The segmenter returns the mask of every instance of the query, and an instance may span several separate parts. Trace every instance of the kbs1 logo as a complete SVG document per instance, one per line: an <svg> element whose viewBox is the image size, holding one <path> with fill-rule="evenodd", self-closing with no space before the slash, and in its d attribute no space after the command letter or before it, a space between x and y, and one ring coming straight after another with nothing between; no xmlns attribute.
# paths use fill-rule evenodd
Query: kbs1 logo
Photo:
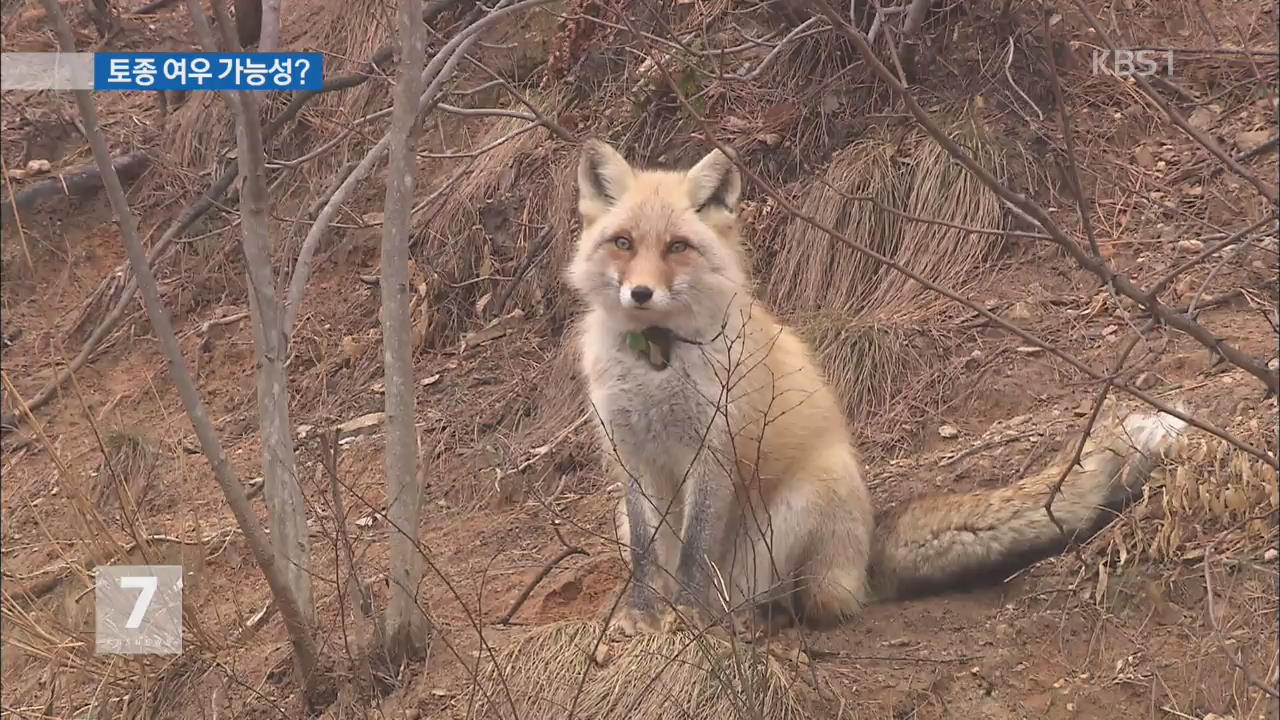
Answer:
<svg viewBox="0 0 1280 720"><path fill-rule="evenodd" d="M1097 75L1107 73L1123 78L1135 76L1145 77L1159 74L1168 77L1173 75L1174 54L1172 50L1150 49L1140 49L1136 50L1118 49L1111 51L1104 48L1095 48L1092 56L1091 67L1092 74Z"/></svg>

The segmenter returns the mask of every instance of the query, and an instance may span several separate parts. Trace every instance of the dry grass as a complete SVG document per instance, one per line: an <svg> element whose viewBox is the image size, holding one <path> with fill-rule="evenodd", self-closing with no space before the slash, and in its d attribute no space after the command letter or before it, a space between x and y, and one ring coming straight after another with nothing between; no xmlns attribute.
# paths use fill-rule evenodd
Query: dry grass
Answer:
<svg viewBox="0 0 1280 720"><path fill-rule="evenodd" d="M877 139L859 142L838 154L800 202L803 215L863 244L936 284L963 291L983 277L987 262L1000 246L999 235L968 233L960 228L918 221L903 216L942 221L954 226L1000 230L1003 211L998 199L981 182L951 160L947 152L918 130L900 144ZM912 279L833 239L804 219L793 218L784 231L765 290L783 310L802 312L833 310L855 315L875 316L887 310L927 312L941 305L943 299L928 295ZM983 165L1003 175L1002 154L971 121L952 122L951 136L966 146Z"/></svg>
<svg viewBox="0 0 1280 720"><path fill-rule="evenodd" d="M1121 566L1129 558L1145 558L1158 564L1200 559L1211 546L1216 556L1241 558L1261 557L1267 548L1275 548L1280 540L1280 493L1275 471L1259 460L1206 433L1192 433L1181 441L1174 456L1150 481L1151 495L1129 523L1117 523L1109 534L1104 551L1120 560ZM1262 447L1276 448L1274 414L1267 429L1267 417L1242 419L1229 429L1237 435Z"/></svg>
<svg viewBox="0 0 1280 720"><path fill-rule="evenodd" d="M803 334L813 345L816 357L845 403L856 439L861 443L886 451L899 445L923 423L944 409L954 380L952 350L962 336L953 325L928 316L903 314L885 318L851 316L836 312L806 314L797 318Z"/></svg>
<svg viewBox="0 0 1280 720"><path fill-rule="evenodd" d="M495 145L478 157L442 163L430 188L447 190L415 217L413 244L415 258L426 274L433 318L422 339L427 348L455 342L460 334L503 313L537 304L539 310L552 309L561 294L557 289L559 263L565 258L561 238L569 237L574 204L563 189L571 158L556 157L545 129L539 128L510 137L530 124L519 118L503 118L494 122L471 144L477 149ZM557 107L560 99L554 92L530 100L541 107Z"/></svg>
<svg viewBox="0 0 1280 720"><path fill-rule="evenodd" d="M760 720L799 720L806 717L806 693L773 656L719 639L685 632L646 635L609 646L605 667L596 666L592 651L602 626L595 622L567 621L538 628L500 650L495 660L484 664L479 681L490 701L482 704L480 717L518 717L533 720L564 717L572 705L575 717L585 720L657 720L670 717L753 718Z"/></svg>
<svg viewBox="0 0 1280 720"><path fill-rule="evenodd" d="M872 258L838 242L806 220L792 217L771 250L771 264L761 270L763 291L782 312L788 313L813 344L819 359L857 424L876 428L884 440L898 440L942 407L947 387L946 367L951 361L943 327L955 327L947 318L950 302L923 289L916 282ZM1002 238L908 218L936 219L961 227L1001 229L1002 211L999 200L928 138L917 132L898 144L882 139L866 139L842 150L800 199L801 214L865 245L934 283L963 292L989 278L991 257L999 250ZM952 123L952 135L967 146L984 165L1002 174L1004 157L967 118Z"/></svg>
<svg viewBox="0 0 1280 720"><path fill-rule="evenodd" d="M122 498L126 509L132 515L142 504L153 479L158 462L157 451L151 441L141 432L131 429L118 429L104 433L102 441L105 454L94 475L93 500L99 511L108 516L120 510Z"/></svg>
<svg viewBox="0 0 1280 720"><path fill-rule="evenodd" d="M821 178L800 200L800 211L806 216L849 237L868 244L884 254L893 255L901 243L902 229L898 216L876 208L869 203L853 200L849 196L871 197L891 208L902 208L910 177L895 160L895 146L881 140L863 140L837 153ZM778 242L772 268L765 276L764 289L780 309L799 312L825 310L843 314L857 314L869 308L874 299L882 269L878 262L832 239L824 232L801 220L792 218Z"/></svg>

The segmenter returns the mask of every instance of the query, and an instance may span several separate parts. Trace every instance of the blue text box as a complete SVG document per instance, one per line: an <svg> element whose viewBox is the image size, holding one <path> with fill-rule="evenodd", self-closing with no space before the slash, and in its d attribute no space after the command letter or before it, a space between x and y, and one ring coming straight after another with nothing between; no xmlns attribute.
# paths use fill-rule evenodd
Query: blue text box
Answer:
<svg viewBox="0 0 1280 720"><path fill-rule="evenodd" d="M323 55L318 53L184 53L139 52L135 53L94 53L94 91L125 90L292 91L321 90L323 83Z"/></svg>

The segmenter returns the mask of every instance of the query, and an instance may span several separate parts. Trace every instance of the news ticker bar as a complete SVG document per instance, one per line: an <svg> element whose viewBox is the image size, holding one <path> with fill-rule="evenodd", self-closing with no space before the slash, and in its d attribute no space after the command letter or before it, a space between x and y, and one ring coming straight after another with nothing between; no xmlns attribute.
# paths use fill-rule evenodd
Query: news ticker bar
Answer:
<svg viewBox="0 0 1280 720"><path fill-rule="evenodd" d="M323 83L324 62L322 53L173 53L151 52L114 53L5 53L0 54L0 90L82 90L105 91L143 90L158 91L230 91L292 91L321 90Z"/></svg>

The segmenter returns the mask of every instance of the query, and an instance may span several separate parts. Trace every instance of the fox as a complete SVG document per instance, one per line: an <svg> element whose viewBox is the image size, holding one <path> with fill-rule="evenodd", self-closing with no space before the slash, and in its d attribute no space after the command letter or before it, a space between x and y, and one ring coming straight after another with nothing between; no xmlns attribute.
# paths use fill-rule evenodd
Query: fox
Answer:
<svg viewBox="0 0 1280 720"><path fill-rule="evenodd" d="M948 592L996 582L1100 531L1122 508L1141 497L1147 479L1186 428L1186 422L1165 412L1122 414L1110 409L1081 446L1077 463L1067 460L1001 488L919 496L877 513L843 406L805 341L756 297L738 216L743 184L733 150L714 149L686 170L633 166L614 147L595 137L583 143L577 166L579 236L563 274L584 306L574 339L597 439L610 475L624 487L612 523L631 567L630 579L608 617L608 631L628 636L694 626L709 627L727 617L739 631L767 634L796 623L823 629L848 621L870 603ZM1043 506L1062 476L1050 517Z"/></svg>

